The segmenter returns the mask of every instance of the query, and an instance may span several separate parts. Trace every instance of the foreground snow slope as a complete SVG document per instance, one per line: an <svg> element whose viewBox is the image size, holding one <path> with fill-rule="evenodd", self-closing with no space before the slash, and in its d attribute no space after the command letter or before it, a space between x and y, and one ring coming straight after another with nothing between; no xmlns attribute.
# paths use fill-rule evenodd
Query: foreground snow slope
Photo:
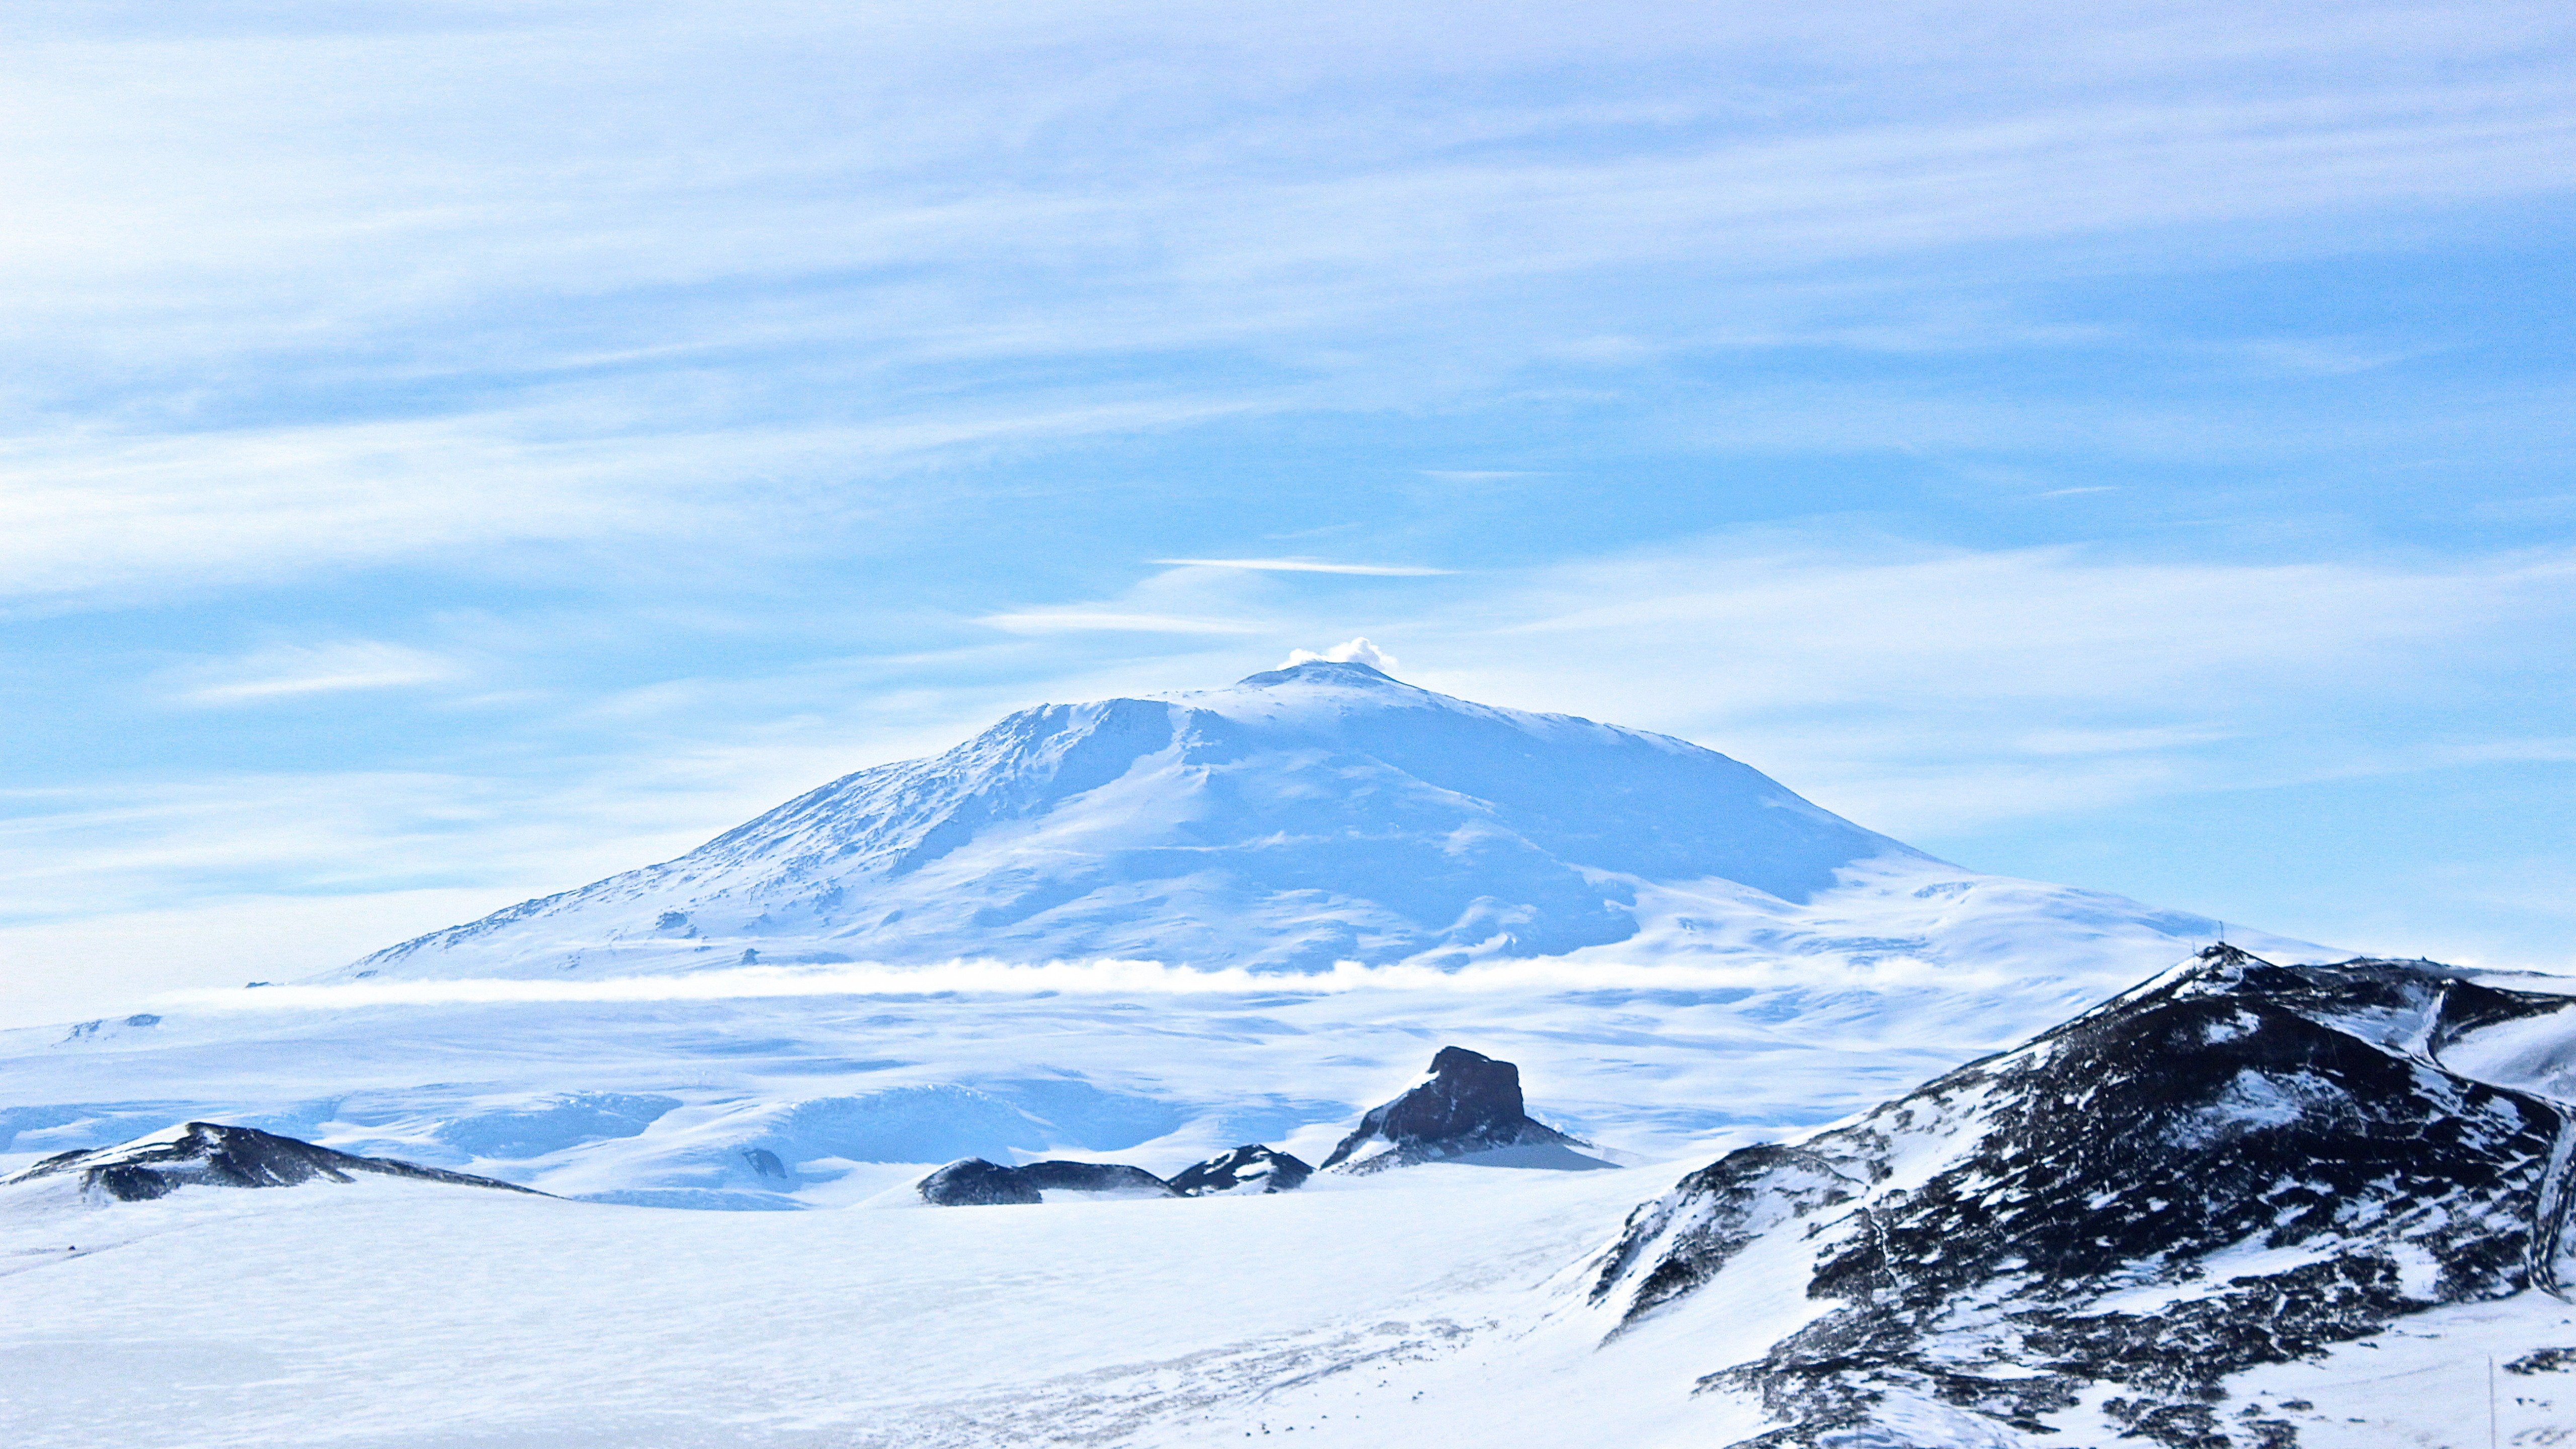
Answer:
<svg viewBox="0 0 2576 1449"><path fill-rule="evenodd" d="M2211 936L2215 923L2119 899L1963 872L1823 810L1748 766L1683 740L1584 720L1482 706L1404 684L1359 663L1308 663L1212 691L1027 709L942 756L866 769L801 796L683 856L388 948L336 973L340 979L461 977L578 978L769 964L1122 957L1279 970L1615 953L1622 959L1807 957L1835 964L1896 958L1973 968L2035 953L2065 973L2120 963L2133 976Z"/></svg>
<svg viewBox="0 0 2576 1449"><path fill-rule="evenodd" d="M198 1190L103 1211L10 1188L0 1209L0 1436L25 1449L214 1444L726 1449L1231 1441L1263 1427L1262 1389L1318 1373L1367 1372L1450 1351L1612 1230L1642 1184L1627 1173L1551 1174L1432 1166L1349 1190L1061 1205L784 1214L708 1214L566 1202L411 1183L364 1182L259 1192ZM1667 1398L1653 1412L1688 1417L1687 1399Z"/></svg>

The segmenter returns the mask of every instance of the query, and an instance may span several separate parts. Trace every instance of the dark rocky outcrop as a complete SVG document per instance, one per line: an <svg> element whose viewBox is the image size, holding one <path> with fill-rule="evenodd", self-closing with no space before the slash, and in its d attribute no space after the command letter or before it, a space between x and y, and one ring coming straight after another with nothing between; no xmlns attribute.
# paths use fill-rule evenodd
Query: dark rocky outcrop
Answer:
<svg viewBox="0 0 2576 1449"><path fill-rule="evenodd" d="M1670 1309L1741 1262L1765 1281L1803 1272L1808 1297L1833 1307L1750 1361L1711 1366L1702 1388L1756 1395L1779 1427L1750 1442L1777 1449L1871 1442L1889 1425L1952 1415L1960 1444L2050 1430L2044 1419L2090 1395L2131 1439L2175 1449L2269 1449L2294 1442L2292 1427L2257 1410L2221 1411L2230 1374L2313 1355L2436 1306L2568 1290L2567 1226L2576 1141L2558 1072L2576 1038L2576 1000L2509 991L2432 964L2372 960L2287 968L2221 947L2014 1050L1963 1067L1839 1129L1731 1153L1639 1209L1598 1266L1591 1297L1627 1326Z"/></svg>
<svg viewBox="0 0 2576 1449"><path fill-rule="evenodd" d="M354 1155L249 1127L191 1121L174 1130L103 1149L67 1152L46 1158L6 1180L11 1183L78 1174L84 1191L96 1191L126 1202L163 1197L183 1186L199 1184L243 1188L291 1186L318 1180L349 1184L358 1175L393 1177L528 1193L534 1190L501 1181L388 1159Z"/></svg>
<svg viewBox="0 0 2576 1449"><path fill-rule="evenodd" d="M1359 1126L1339 1143L1323 1164L1323 1170L1357 1173L1514 1149L1537 1149L1523 1155L1530 1166L1603 1167L1611 1165L1572 1150L1590 1145L1527 1117L1517 1067L1456 1046L1446 1046L1432 1059L1430 1079L1365 1114Z"/></svg>
<svg viewBox="0 0 2576 1449"><path fill-rule="evenodd" d="M1172 1186L1153 1174L1128 1165L1049 1160L1012 1168L977 1159L966 1159L940 1168L922 1179L917 1188L924 1201L940 1206L1041 1204L1047 1190L1162 1197L1175 1196Z"/></svg>
<svg viewBox="0 0 2576 1449"><path fill-rule="evenodd" d="M1303 1185L1314 1169L1296 1157L1261 1144L1246 1144L1183 1170L1170 1179L1170 1186L1178 1195L1194 1197L1239 1192L1277 1193L1293 1190Z"/></svg>
<svg viewBox="0 0 2576 1449"><path fill-rule="evenodd" d="M1023 1179L1017 1170L980 1159L967 1159L938 1168L920 1181L917 1189L924 1200L937 1206L963 1206L1037 1204L1045 1201L1039 1188Z"/></svg>
<svg viewBox="0 0 2576 1449"><path fill-rule="evenodd" d="M1140 1168L1122 1164L1103 1164L1073 1161L1051 1160L1032 1163L1017 1169L1023 1179L1042 1191L1056 1190L1101 1193L1119 1193L1152 1196L1174 1196L1171 1186L1163 1179Z"/></svg>

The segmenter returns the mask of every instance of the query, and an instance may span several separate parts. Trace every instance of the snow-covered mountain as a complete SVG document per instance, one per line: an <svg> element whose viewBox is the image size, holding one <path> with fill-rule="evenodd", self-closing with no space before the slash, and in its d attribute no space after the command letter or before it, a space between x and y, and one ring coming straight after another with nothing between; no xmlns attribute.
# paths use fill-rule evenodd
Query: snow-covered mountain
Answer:
<svg viewBox="0 0 2576 1449"><path fill-rule="evenodd" d="M2141 974L2211 935L2215 923L2110 897L1965 872L1823 810L1747 765L1680 739L1573 718L1481 706L1399 682L1362 663L1315 662L1249 677L1229 689L1026 709L942 756L866 769L811 791L683 856L391 947L334 974L337 979L627 975L763 965L1115 958L1279 970L1566 956L1822 956L1966 964L2037 952L2059 973L2107 964Z"/></svg>

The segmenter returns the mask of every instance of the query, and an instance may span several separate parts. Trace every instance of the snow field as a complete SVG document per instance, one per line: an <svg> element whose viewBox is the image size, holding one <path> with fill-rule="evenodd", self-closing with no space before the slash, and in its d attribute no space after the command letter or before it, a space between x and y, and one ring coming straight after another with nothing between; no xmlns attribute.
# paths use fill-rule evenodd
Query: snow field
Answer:
<svg viewBox="0 0 2576 1449"><path fill-rule="evenodd" d="M0 1191L0 1431L13 1445L480 1445L957 1445L1042 1442L1077 1426L1107 1442L1206 1443L1209 1425L1262 1414L1265 1389L1357 1378L1367 1366L1444 1359L1549 1299L1530 1291L1608 1237L1632 1202L1679 1171L1556 1173L1436 1166L1296 1194L904 1212L700 1213L544 1200L434 1184L371 1182L264 1191L190 1189L153 1202L88 1207L50 1181Z"/></svg>

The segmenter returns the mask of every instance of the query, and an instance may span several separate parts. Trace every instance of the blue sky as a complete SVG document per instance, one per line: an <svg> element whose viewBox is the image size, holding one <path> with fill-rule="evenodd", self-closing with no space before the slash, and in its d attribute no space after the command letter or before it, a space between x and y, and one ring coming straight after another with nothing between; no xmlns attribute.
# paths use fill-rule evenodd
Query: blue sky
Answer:
<svg viewBox="0 0 2576 1449"><path fill-rule="evenodd" d="M316 971L391 940L675 851L846 769L941 748L1024 703L1214 684L1363 633L1433 688L1673 731L1746 759L1832 808L1970 866L2112 890L2355 948L2561 969L2576 963L2572 189L2576 184L2576 26L2561 5L1804 6L1092 6L91 4L19 6L3 72L0 384L0 955L12 1017L103 1009L152 988Z"/></svg>

